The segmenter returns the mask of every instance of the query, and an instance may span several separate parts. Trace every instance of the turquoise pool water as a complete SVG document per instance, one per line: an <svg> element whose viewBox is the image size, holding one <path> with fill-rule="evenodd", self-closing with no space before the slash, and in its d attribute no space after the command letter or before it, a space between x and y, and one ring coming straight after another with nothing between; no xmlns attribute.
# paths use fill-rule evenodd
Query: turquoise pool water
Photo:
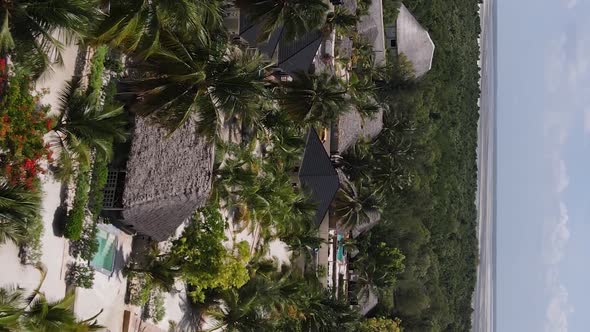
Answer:
<svg viewBox="0 0 590 332"><path fill-rule="evenodd" d="M342 245L343 236L339 234L337 237L338 243L337 255L337 259L340 261L343 261L344 255L343 257L344 249Z"/></svg>
<svg viewBox="0 0 590 332"><path fill-rule="evenodd" d="M101 272L109 273L113 271L113 267L114 263L116 247L116 238L114 235L107 232L101 229L98 229L96 237L98 242L98 250L89 264Z"/></svg>

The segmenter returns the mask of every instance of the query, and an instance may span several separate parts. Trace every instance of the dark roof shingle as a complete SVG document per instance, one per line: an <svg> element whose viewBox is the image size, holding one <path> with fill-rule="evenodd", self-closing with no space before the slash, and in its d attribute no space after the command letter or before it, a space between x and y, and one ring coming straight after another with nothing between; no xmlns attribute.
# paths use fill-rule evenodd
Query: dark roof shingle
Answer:
<svg viewBox="0 0 590 332"><path fill-rule="evenodd" d="M299 178L302 184L304 190L310 191L311 198L317 205L317 209L315 219L316 225L320 225L340 185L338 175L336 171L333 167L330 159L316 131L312 128L308 132L306 144L302 162L299 172Z"/></svg>

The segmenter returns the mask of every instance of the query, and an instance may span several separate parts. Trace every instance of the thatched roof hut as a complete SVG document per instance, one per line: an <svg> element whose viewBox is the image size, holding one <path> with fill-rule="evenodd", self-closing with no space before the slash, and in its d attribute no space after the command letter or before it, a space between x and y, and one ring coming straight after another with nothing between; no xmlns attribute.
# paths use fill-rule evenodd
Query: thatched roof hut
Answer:
<svg viewBox="0 0 590 332"><path fill-rule="evenodd" d="M435 46L428 32L416 19L409 11L406 6L402 4L400 8L396 24L396 38L398 54L404 54L413 65L415 71L416 77L420 77L431 69L434 54Z"/></svg>
<svg viewBox="0 0 590 332"><path fill-rule="evenodd" d="M355 144L361 139L370 140L374 139L379 134L383 128L383 110L381 110L375 114L372 118L367 117L363 118L360 113L355 110L353 110L341 115L340 115L337 121L337 125L336 148L338 153L342 153Z"/></svg>
<svg viewBox="0 0 590 332"><path fill-rule="evenodd" d="M152 124L147 119L137 117L127 167L123 197L123 220L138 232L149 236L156 240L161 241L172 235L179 225L193 214L196 209L204 204L208 197L211 185L211 173L213 158L213 150L210 144L196 133L196 121L190 120L168 137L168 131Z"/></svg>

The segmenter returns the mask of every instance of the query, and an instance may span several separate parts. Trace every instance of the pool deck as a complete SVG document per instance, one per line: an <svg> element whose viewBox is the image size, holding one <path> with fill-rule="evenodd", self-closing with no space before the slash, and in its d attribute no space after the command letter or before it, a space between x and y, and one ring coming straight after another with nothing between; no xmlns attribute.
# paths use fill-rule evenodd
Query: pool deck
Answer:
<svg viewBox="0 0 590 332"><path fill-rule="evenodd" d="M128 235L112 226L107 225L109 233L114 234L117 238L117 245L113 272L109 275L96 271L93 288L89 289L77 288L74 309L75 313L80 317L91 317L102 310L103 311L98 318L98 323L104 326L110 331L121 331L123 324L123 315L125 310L129 310L134 313L134 309L125 304L125 294L127 286L127 278L123 276L122 271L131 252L132 246L132 236Z"/></svg>

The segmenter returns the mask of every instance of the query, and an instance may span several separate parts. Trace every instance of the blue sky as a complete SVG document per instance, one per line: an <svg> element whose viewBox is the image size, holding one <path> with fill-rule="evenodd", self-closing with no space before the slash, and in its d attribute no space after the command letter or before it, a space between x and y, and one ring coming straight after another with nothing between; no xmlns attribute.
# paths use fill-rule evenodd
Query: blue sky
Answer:
<svg viewBox="0 0 590 332"><path fill-rule="evenodd" d="M498 0L498 189L497 279L497 332L547 332L590 331L590 75L590 0Z"/></svg>

